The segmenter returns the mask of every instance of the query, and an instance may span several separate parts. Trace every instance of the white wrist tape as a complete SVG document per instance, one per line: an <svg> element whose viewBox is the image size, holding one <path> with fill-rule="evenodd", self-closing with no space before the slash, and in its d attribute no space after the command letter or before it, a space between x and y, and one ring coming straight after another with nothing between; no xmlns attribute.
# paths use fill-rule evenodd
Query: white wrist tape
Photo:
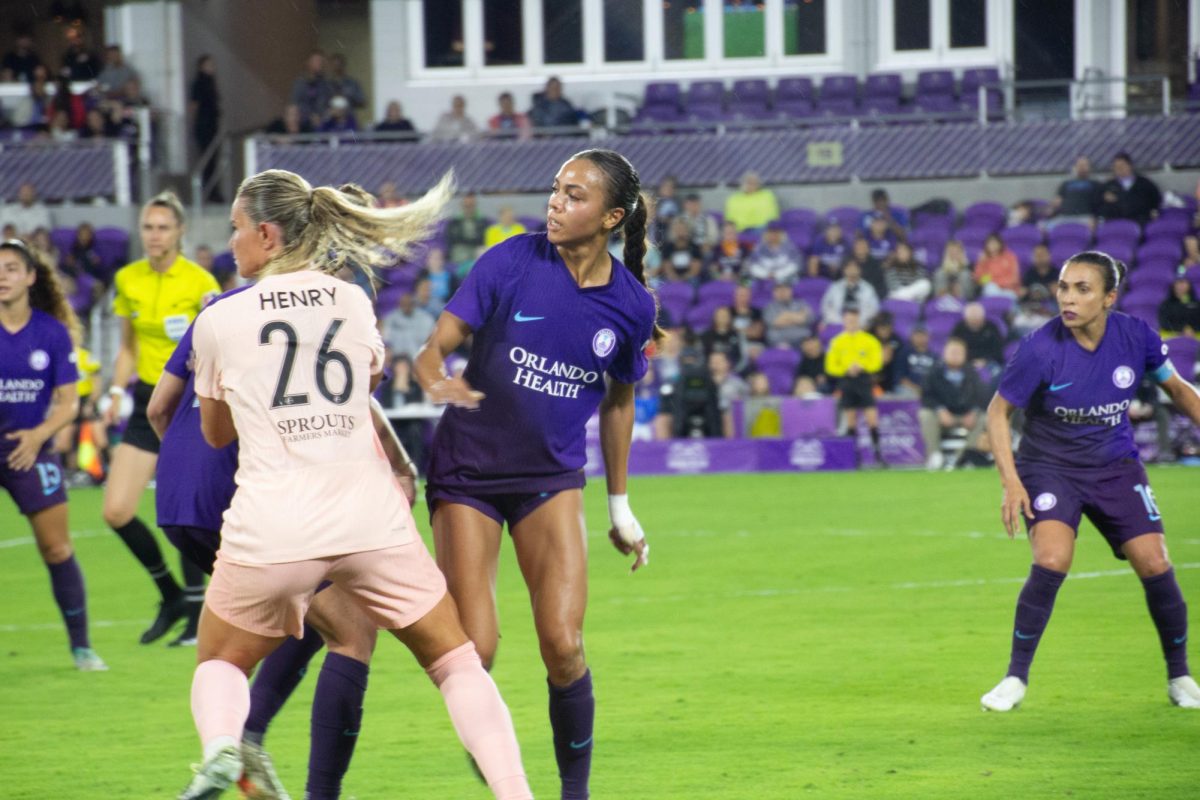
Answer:
<svg viewBox="0 0 1200 800"><path fill-rule="evenodd" d="M631 511L627 493L619 495L608 495L608 502L610 519L620 538L627 544L633 544L644 539L644 532Z"/></svg>

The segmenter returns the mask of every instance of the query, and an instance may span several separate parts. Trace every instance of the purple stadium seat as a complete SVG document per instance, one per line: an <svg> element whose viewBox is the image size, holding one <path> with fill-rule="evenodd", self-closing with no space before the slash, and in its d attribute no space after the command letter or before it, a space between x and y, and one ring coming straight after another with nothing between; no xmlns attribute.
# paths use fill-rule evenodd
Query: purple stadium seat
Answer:
<svg viewBox="0 0 1200 800"><path fill-rule="evenodd" d="M1182 198L1183 205L1179 207L1171 207L1161 208L1158 216L1155 221L1172 220L1177 223L1181 221L1187 223L1190 229L1195 215L1198 202L1194 196L1186 196Z"/></svg>
<svg viewBox="0 0 1200 800"><path fill-rule="evenodd" d="M1163 238L1180 240L1192 230L1190 219L1183 215L1172 214L1168 215L1164 213L1157 218L1148 222L1144 229L1144 233L1147 240Z"/></svg>
<svg viewBox="0 0 1200 800"><path fill-rule="evenodd" d="M819 277L808 277L797 280L793 286L793 296L797 299L805 301L815 312L819 312L821 300L832 282L828 279Z"/></svg>
<svg viewBox="0 0 1200 800"><path fill-rule="evenodd" d="M1143 244L1137 248L1135 256L1139 265L1143 260L1166 259L1174 259L1178 261L1182 255L1182 247L1179 239L1171 238L1159 238L1155 239L1149 239Z"/></svg>
<svg viewBox="0 0 1200 800"><path fill-rule="evenodd" d="M738 117L746 119L760 119L769 118L772 114L769 105L770 94L767 81L763 79L742 79L734 82L729 104L729 111Z"/></svg>
<svg viewBox="0 0 1200 800"><path fill-rule="evenodd" d="M919 319L921 312L921 306L917 302L891 298L882 300L881 310L891 313L898 329L901 322L914 323Z"/></svg>
<svg viewBox="0 0 1200 800"><path fill-rule="evenodd" d="M839 206L829 210L826 214L826 218L834 218L838 220L847 241L852 240L854 233L860 229L862 217L864 212L862 209L852 206Z"/></svg>
<svg viewBox="0 0 1200 800"><path fill-rule="evenodd" d="M943 113L958 110L954 92L954 79L952 71L944 69L918 72L914 101L914 105L922 111L929 113Z"/></svg>
<svg viewBox="0 0 1200 800"><path fill-rule="evenodd" d="M129 233L125 229L111 226L96 228L95 237L95 250L107 273L111 274L127 263L129 259Z"/></svg>
<svg viewBox="0 0 1200 800"><path fill-rule="evenodd" d="M952 212L944 215L932 215L927 212L918 212L914 215L913 226L914 232L922 231L935 232L948 239L955 226L954 214Z"/></svg>
<svg viewBox="0 0 1200 800"><path fill-rule="evenodd" d="M900 111L902 88L901 75L892 73L869 74L863 88L862 108L865 112L883 115L895 114Z"/></svg>
<svg viewBox="0 0 1200 800"><path fill-rule="evenodd" d="M1048 232L1047 241L1052 250L1056 244L1070 245L1074 252L1085 250L1092 240L1092 232L1090 227L1083 223L1065 222L1052 226Z"/></svg>
<svg viewBox="0 0 1200 800"><path fill-rule="evenodd" d="M1017 241L1007 246L1015 255L1022 270L1026 269L1032 265L1032 252L1037 245L1026 241Z"/></svg>
<svg viewBox="0 0 1200 800"><path fill-rule="evenodd" d="M694 333L701 333L706 331L711 327L713 312L718 308L725 304L717 302L718 303L698 303L686 312L685 319L687 325Z"/></svg>
<svg viewBox="0 0 1200 800"><path fill-rule="evenodd" d="M1090 245L1080 245L1072 240L1051 243L1049 247L1052 261L1056 264L1060 265L1075 254L1090 249Z"/></svg>
<svg viewBox="0 0 1200 800"><path fill-rule="evenodd" d="M805 77L780 78L776 87L774 109L776 113L789 117L795 118L812 116L815 112L814 105L814 92L812 79Z"/></svg>
<svg viewBox="0 0 1200 800"><path fill-rule="evenodd" d="M1003 322L1015 304L1015 301L1011 298L999 296L984 296L979 298L979 302L983 305L987 318L997 322Z"/></svg>
<svg viewBox="0 0 1200 800"><path fill-rule="evenodd" d="M1135 254L1134 244L1125 242L1124 240L1114 240L1110 241L1098 241L1094 249L1104 252L1116 259L1124 262L1128 265L1132 260Z"/></svg>
<svg viewBox="0 0 1200 800"><path fill-rule="evenodd" d="M801 360L799 353L791 348L771 347L763 350L755 360L755 365L768 379L772 394L781 395L790 395L796 370Z"/></svg>
<svg viewBox="0 0 1200 800"><path fill-rule="evenodd" d="M961 84L960 97L960 102L963 108L972 111L978 111L979 103L979 90L980 86L999 83L1000 79L999 70L993 67L964 70ZM989 87L985 89L988 114L989 118L1003 117L1003 96L999 87Z"/></svg>
<svg viewBox="0 0 1200 800"><path fill-rule="evenodd" d="M767 306L773 299L773 294L774 282L770 280L758 279L752 285L752 289L751 304L753 308L761 310Z"/></svg>
<svg viewBox="0 0 1200 800"><path fill-rule="evenodd" d="M720 120L725 117L724 104L724 87L721 81L715 80L693 81L688 88L686 99L686 114L690 119L707 121Z"/></svg>
<svg viewBox="0 0 1200 800"><path fill-rule="evenodd" d="M392 284L379 289L375 304L377 311L377 315L381 317L398 306L401 295L410 292L412 287L406 285Z"/></svg>
<svg viewBox="0 0 1200 800"><path fill-rule="evenodd" d="M1128 314L1144 320L1153 327L1157 328L1157 309L1164 298L1164 293L1155 287L1147 287L1128 292L1119 300L1119 308Z"/></svg>
<svg viewBox="0 0 1200 800"><path fill-rule="evenodd" d="M1123 241L1135 246L1141 238L1141 229L1136 221L1124 219L1112 219L1101 222L1096 231L1096 242Z"/></svg>
<svg viewBox="0 0 1200 800"><path fill-rule="evenodd" d="M683 114L680 108L680 88L678 83L672 81L648 83L645 88L643 104L637 114L636 121L659 122L673 122L683 119Z"/></svg>
<svg viewBox="0 0 1200 800"><path fill-rule="evenodd" d="M794 225L799 226L803 224L808 226L811 232L815 230L820 219L820 215L813 209L803 207L787 208L781 212L780 220L785 226Z"/></svg>
<svg viewBox="0 0 1200 800"><path fill-rule="evenodd" d="M668 281L659 285L656 291L661 308L666 312L672 325L683 325L687 311L693 304L694 290L691 284L685 281Z"/></svg>
<svg viewBox="0 0 1200 800"><path fill-rule="evenodd" d="M62 256L70 253L76 238L76 228L70 227L56 227L51 230L49 235L52 243Z"/></svg>
<svg viewBox="0 0 1200 800"><path fill-rule="evenodd" d="M738 236L738 240L744 247L751 248L758 244L762 236L762 229L750 228L739 232Z"/></svg>
<svg viewBox="0 0 1200 800"><path fill-rule="evenodd" d="M732 306L736 287L735 282L726 280L714 280L703 284L698 288L696 304L724 306Z"/></svg>
<svg viewBox="0 0 1200 800"><path fill-rule="evenodd" d="M828 75L822 79L820 95L817 105L817 112L829 116L851 116L857 112L857 78L852 75Z"/></svg>
<svg viewBox="0 0 1200 800"><path fill-rule="evenodd" d="M949 231L944 233L939 229L923 228L912 233L909 237L909 242L918 261L924 264L932 271L940 265L945 247L950 237Z"/></svg>
<svg viewBox="0 0 1200 800"><path fill-rule="evenodd" d="M1133 292L1145 289L1149 295L1151 289L1157 291L1160 299L1165 299L1174 280L1175 275L1173 271L1156 268L1147 269L1140 266L1128 273L1127 282L1128 292Z"/></svg>
<svg viewBox="0 0 1200 800"><path fill-rule="evenodd" d="M1019 243L1028 245L1030 248L1043 242L1043 233L1036 225L1027 223L1003 229L1000 233L1002 239L1010 248Z"/></svg>
<svg viewBox="0 0 1200 800"><path fill-rule="evenodd" d="M955 238L959 240L966 248L982 248L984 241L996 231L989 226L983 225L978 222L970 224L966 224L955 233Z"/></svg>
<svg viewBox="0 0 1200 800"><path fill-rule="evenodd" d="M962 221L962 227L989 227L994 231L1001 229L1005 224L1007 213L1005 206L1001 203L989 201L982 201L970 205L963 210Z"/></svg>
<svg viewBox="0 0 1200 800"><path fill-rule="evenodd" d="M1181 377L1190 383L1194 382L1196 377L1196 363L1200 353L1200 341L1193 337L1181 336L1168 339L1166 343L1169 349L1168 357Z"/></svg>
<svg viewBox="0 0 1200 800"><path fill-rule="evenodd" d="M843 328L842 324L825 324L819 332L819 336L823 348L827 349L829 344L836 335L842 332Z"/></svg>

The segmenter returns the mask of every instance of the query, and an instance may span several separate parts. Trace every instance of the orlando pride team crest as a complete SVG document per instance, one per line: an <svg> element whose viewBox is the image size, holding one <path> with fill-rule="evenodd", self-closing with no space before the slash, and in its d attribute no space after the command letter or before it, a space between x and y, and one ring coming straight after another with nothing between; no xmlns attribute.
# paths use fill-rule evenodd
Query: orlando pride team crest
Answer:
<svg viewBox="0 0 1200 800"><path fill-rule="evenodd" d="M616 343L616 337L614 332L608 328L604 328L597 332L594 337L592 344L594 353L601 358L606 357L613 349Z"/></svg>

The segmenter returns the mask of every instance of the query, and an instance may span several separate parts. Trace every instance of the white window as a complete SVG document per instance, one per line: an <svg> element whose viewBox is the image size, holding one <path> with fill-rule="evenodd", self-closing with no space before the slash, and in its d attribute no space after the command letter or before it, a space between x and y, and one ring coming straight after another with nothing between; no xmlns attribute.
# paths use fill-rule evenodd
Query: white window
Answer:
<svg viewBox="0 0 1200 800"><path fill-rule="evenodd" d="M1004 24L1002 4L999 0L883 0L879 3L878 60L874 71L899 68L974 65L1000 61L1006 53L1000 32Z"/></svg>

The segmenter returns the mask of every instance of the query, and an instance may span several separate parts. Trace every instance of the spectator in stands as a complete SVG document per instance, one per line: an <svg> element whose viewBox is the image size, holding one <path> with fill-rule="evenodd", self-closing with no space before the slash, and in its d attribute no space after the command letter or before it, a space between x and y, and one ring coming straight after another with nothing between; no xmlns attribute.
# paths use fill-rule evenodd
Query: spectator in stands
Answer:
<svg viewBox="0 0 1200 800"><path fill-rule="evenodd" d="M800 274L802 256L786 234L783 225L777 219L768 223L762 238L753 251L749 260L747 270L750 276L759 280L769 280L777 283L784 282L790 283L798 278Z"/></svg>
<svg viewBox="0 0 1200 800"><path fill-rule="evenodd" d="M290 96L290 103L298 107L301 117L311 129L320 128L333 93L332 88L325 74L325 56L321 50L314 50L305 61L304 73L295 79Z"/></svg>
<svg viewBox="0 0 1200 800"><path fill-rule="evenodd" d="M141 80L138 72L132 67L125 63L124 56L120 46L115 44L109 44L105 50L104 66L96 78L97 88L102 95L109 98L116 98L121 94L126 84L132 80Z"/></svg>
<svg viewBox="0 0 1200 800"><path fill-rule="evenodd" d="M864 232L870 231L875 219L883 219L886 224L886 229L891 235L894 241L906 238L909 221L907 211L890 205L890 199L887 191L882 188L876 188L871 195L872 208L864 214L861 220L861 227Z"/></svg>
<svg viewBox="0 0 1200 800"><path fill-rule="evenodd" d="M478 128L473 119L466 114L466 99L461 95L453 95L451 102L451 108L440 116L430 136L432 140L445 142L454 141L466 142L478 136Z"/></svg>
<svg viewBox="0 0 1200 800"><path fill-rule="evenodd" d="M346 99L351 109L360 109L366 106L366 98L360 82L346 73L347 66L345 56L340 53L334 53L329 58L329 74L327 79L332 97L340 96Z"/></svg>
<svg viewBox="0 0 1200 800"><path fill-rule="evenodd" d="M701 248L694 243L691 237L691 232L685 220L675 218L669 229L669 237L660 248L662 260L662 276L667 281L687 281L697 286L701 281L704 255Z"/></svg>
<svg viewBox="0 0 1200 800"><path fill-rule="evenodd" d="M667 383L665 377L661 398L663 411L671 415L671 436L678 438L714 438L724 435L717 388L708 369L706 358L701 350L693 346L686 346L680 352L678 358L679 367L678 376L673 382Z"/></svg>
<svg viewBox="0 0 1200 800"><path fill-rule="evenodd" d="M944 346L942 360L935 365L927 377L921 397L922 403L919 418L929 469L940 469L945 462L940 448L944 431L959 427L967 429L967 448L974 448L985 428L986 418L983 411L988 399L986 389L975 370L967 364L967 348L963 340L951 337Z"/></svg>
<svg viewBox="0 0 1200 800"><path fill-rule="evenodd" d="M839 275L841 266L849 255L849 249L846 244L840 223L836 218L828 218L821 238L810 247L807 263L807 276L812 277L821 277L835 280Z"/></svg>
<svg viewBox="0 0 1200 800"><path fill-rule="evenodd" d="M887 293L886 277L883 271L881 262L870 253L870 247L865 238L860 234L855 237L852 245L849 260L858 264L860 277L868 283L874 290L877 298L886 297ZM842 275L846 269L844 264Z"/></svg>
<svg viewBox="0 0 1200 800"><path fill-rule="evenodd" d="M1004 296L1016 299L1020 286L1020 267L1016 256L1005 244L999 235L992 233L985 240L983 251L976 263L973 273L973 278L980 285L982 294L989 296Z"/></svg>
<svg viewBox="0 0 1200 800"><path fill-rule="evenodd" d="M749 438L777 438L782 436L782 423L780 411L782 397L772 395L769 378L762 372L754 370L746 378L748 391L743 403L743 435Z"/></svg>
<svg viewBox="0 0 1200 800"><path fill-rule="evenodd" d="M684 197L683 206L678 215L688 223L693 241L706 251L715 246L720 238L720 234L716 221L713 216L704 210L700 194L690 193Z"/></svg>
<svg viewBox="0 0 1200 800"><path fill-rule="evenodd" d="M1200 332L1200 303L1196 298L1190 281L1181 267L1172 284L1167 297L1158 308L1158 324L1164 338L1172 336L1197 336Z"/></svg>
<svg viewBox="0 0 1200 800"><path fill-rule="evenodd" d="M499 209L497 222L487 227L484 236L484 249L488 249L516 235L522 234L527 232L524 225L517 221L513 209L509 206L503 206Z"/></svg>
<svg viewBox="0 0 1200 800"><path fill-rule="evenodd" d="M542 92L535 94L530 116L533 126L540 129L548 128L575 127L579 121L579 111L563 96L561 81L556 77L549 77Z"/></svg>
<svg viewBox="0 0 1200 800"><path fill-rule="evenodd" d="M909 340L900 357L896 390L898 395L912 397L921 397L925 381L936 363L937 358L930 348L930 339L927 328L919 323L912 331Z"/></svg>
<svg viewBox="0 0 1200 800"><path fill-rule="evenodd" d="M309 134L314 131L309 119L304 114L300 106L293 104L289 104L285 108L282 116L273 121L266 129L266 133L289 136L294 135Z"/></svg>
<svg viewBox="0 0 1200 800"><path fill-rule="evenodd" d="M1183 241L1184 249L1184 253L1181 265L1187 267L1196 266L1200 266L1200 239L1195 235L1186 235Z"/></svg>
<svg viewBox="0 0 1200 800"><path fill-rule="evenodd" d="M926 267L915 259L911 247L905 242L898 242L893 253L883 264L889 298L922 303L930 296L932 288Z"/></svg>
<svg viewBox="0 0 1200 800"><path fill-rule="evenodd" d="M748 284L742 283L737 286L734 293L733 304L731 308L732 323L735 330L744 335L755 323L762 320L762 312L752 306L752 290Z"/></svg>
<svg viewBox="0 0 1200 800"><path fill-rule="evenodd" d="M98 107L94 107L87 112L83 129L80 133L80 137L84 139L100 139L116 137L118 130L110 116Z"/></svg>
<svg viewBox="0 0 1200 800"><path fill-rule="evenodd" d="M29 85L29 94L28 103L14 113L12 122L19 127L29 127L48 124L53 114L54 96L51 91L48 71L44 66L38 65L34 70L34 76Z"/></svg>
<svg viewBox="0 0 1200 800"><path fill-rule="evenodd" d="M80 224L76 230L74 240L69 250L63 254L61 266L64 271L75 276L86 274L105 285L109 282L111 276L105 274L103 264L95 249L95 228L89 223L85 222Z"/></svg>
<svg viewBox="0 0 1200 800"><path fill-rule="evenodd" d="M1123 218L1133 220L1143 225L1156 215L1162 200L1161 191L1155 183L1141 174L1136 173L1129 153L1121 152L1113 160L1113 177L1102 186L1100 203L1097 212L1100 217L1107 219Z"/></svg>
<svg viewBox="0 0 1200 800"><path fill-rule="evenodd" d="M843 267L842 278L832 283L823 295L821 302L821 317L824 324L840 324L847 308L859 311L860 318L872 319L878 313L880 306L879 298L873 287L862 278L861 269L857 261L851 259Z"/></svg>
<svg viewBox="0 0 1200 800"><path fill-rule="evenodd" d="M1013 338L1021 338L1040 327L1056 315L1057 307L1054 297L1043 283L1035 283L1017 305L1012 315L1010 333Z"/></svg>
<svg viewBox="0 0 1200 800"><path fill-rule="evenodd" d="M61 252L54 244L47 227L39 226L32 231L29 237L29 247L36 253L49 265L57 271L60 267Z"/></svg>
<svg viewBox="0 0 1200 800"><path fill-rule="evenodd" d="M53 141L59 143L76 141L79 136L79 131L71 125L69 115L65 110L59 109L54 111L49 124L48 134Z"/></svg>
<svg viewBox="0 0 1200 800"><path fill-rule="evenodd" d="M86 82L95 80L100 73L102 66L98 57L87 48L86 35L82 27L75 25L68 25L65 29L65 34L67 46L63 54L60 76L72 82Z"/></svg>
<svg viewBox="0 0 1200 800"><path fill-rule="evenodd" d="M813 311L805 301L795 298L790 283L777 282L772 291L772 300L763 310L763 319L766 326L766 341L771 346L796 349L802 341L812 334L816 325L816 321Z"/></svg>
<svg viewBox="0 0 1200 800"><path fill-rule="evenodd" d="M1043 244L1037 244L1032 253L1032 262L1030 267L1022 276L1018 296L1022 299L1028 297L1035 286L1042 286L1046 294L1038 299L1053 298L1057 289L1058 279L1058 272L1052 260L1050 252L1047 246Z"/></svg>
<svg viewBox="0 0 1200 800"><path fill-rule="evenodd" d="M899 240L887 219L881 212L873 211L870 215L870 221L863 235L867 243L870 254L881 263L891 255Z"/></svg>
<svg viewBox="0 0 1200 800"><path fill-rule="evenodd" d="M807 380L820 394L830 394L833 390L833 383L825 371L825 352L820 338L816 335L811 335L800 342L801 361L797 368L796 375L796 384Z"/></svg>
<svg viewBox="0 0 1200 800"><path fill-rule="evenodd" d="M461 210L460 214L451 219L447 228L448 257L451 264L458 266L472 264L484 246L484 238L487 225L486 220L477 210L477 196L471 191L462 196L460 203Z"/></svg>
<svg viewBox="0 0 1200 800"><path fill-rule="evenodd" d="M322 133L349 133L357 131L357 121L351 109L349 101L343 96L335 95L329 100L328 113L320 128Z"/></svg>
<svg viewBox="0 0 1200 800"><path fill-rule="evenodd" d="M700 335L698 342L706 357L714 353L720 353L726 356L729 360L730 365L736 369L740 369L743 361L743 355L740 336L737 330L732 326L732 316L730 308L726 306L719 306L713 310L710 327Z"/></svg>
<svg viewBox="0 0 1200 800"><path fill-rule="evenodd" d="M440 248L434 247L429 250L426 256L426 261L421 276L430 282L430 297L433 302L439 304L443 307L452 295L454 288L453 277L447 268L445 252Z"/></svg>
<svg viewBox="0 0 1200 800"><path fill-rule="evenodd" d="M23 31L17 34L13 49L6 53L0 65L0 82L13 82L28 83L32 82L36 68L42 65L41 59L34 48L34 40L30 33Z"/></svg>
<svg viewBox="0 0 1200 800"><path fill-rule="evenodd" d="M951 336L963 341L967 349L967 357L976 368L985 368L997 373L1004 362L1004 338L997 325L986 317L986 311L982 304L975 301L966 305L963 312L963 317L951 331Z"/></svg>
<svg viewBox="0 0 1200 800"><path fill-rule="evenodd" d="M746 382L732 370L731 360L727 354L719 351L713 351L707 355L707 362L711 378L716 388L718 407L721 417L721 435L725 438L734 438L734 431L732 409L734 401L745 400L749 394L749 388Z"/></svg>
<svg viewBox="0 0 1200 800"><path fill-rule="evenodd" d="M494 135L505 137L511 137L523 140L530 138L531 134L531 125L527 116L515 110L514 100L511 92L505 91L498 96L499 112L488 120L488 126Z"/></svg>
<svg viewBox="0 0 1200 800"><path fill-rule="evenodd" d="M53 219L49 208L39 200L37 190L34 184L27 182L20 185L17 197L17 204L6 204L0 212L0 220L13 225L19 238L29 238L37 228L53 228Z"/></svg>
<svg viewBox="0 0 1200 800"><path fill-rule="evenodd" d="M1079 156L1073 166L1071 177L1061 183L1054 198L1050 200L1048 211L1053 220L1053 224L1069 221L1092 224L1099 204L1100 184L1091 177L1090 161L1086 156Z"/></svg>
<svg viewBox="0 0 1200 800"><path fill-rule="evenodd" d="M874 392L874 376L880 371L882 364L882 347L877 339L861 327L861 315L857 309L847 307L842 316L843 330L832 339L826 357L826 372L836 383L839 394L839 407L842 411L841 432L855 436L860 411L866 420L876 461L880 466L884 463L881 452L877 410Z"/></svg>
<svg viewBox="0 0 1200 800"><path fill-rule="evenodd" d="M216 79L216 61L210 54L203 54L197 60L196 71L190 87L188 112L191 118L193 139L198 157L208 152L219 133L221 112L219 95ZM217 167L217 160L214 156L204 164L202 178L204 185L209 185ZM217 202L221 200L221 192L215 185L208 197L209 201Z"/></svg>
<svg viewBox="0 0 1200 800"><path fill-rule="evenodd" d="M435 320L444 308L445 302L434 297L432 281L427 277L419 277L414 286L413 292L415 306L431 315Z"/></svg>
<svg viewBox="0 0 1200 800"><path fill-rule="evenodd" d="M882 353L882 366L877 377L877 385L886 394L893 394L896 390L902 372L901 365L903 361L906 345L895 329L893 315L885 310L879 312L870 325L869 332L880 342Z"/></svg>
<svg viewBox="0 0 1200 800"><path fill-rule="evenodd" d="M748 247L740 241L736 226L733 222L727 221L723 224L721 238L711 249L709 259L709 273L711 277L729 280L735 280L742 274L748 255Z"/></svg>
<svg viewBox="0 0 1200 800"><path fill-rule="evenodd" d="M726 221L732 221L740 232L746 230L764 228L769 222L779 219L780 213L778 202L772 191L762 186L761 178L754 172L746 172L742 177L739 191L732 193L726 200L724 213Z"/></svg>
<svg viewBox="0 0 1200 800"><path fill-rule="evenodd" d="M394 181L386 181L381 184L377 193L375 201L376 207L383 208L394 208L401 207L408 204L407 198L400 194Z"/></svg>
<svg viewBox="0 0 1200 800"><path fill-rule="evenodd" d="M677 187L677 180L673 175L667 175L660 182L654 199L655 221L655 241L665 241L669 235L671 222L682 212L676 195ZM702 242L698 245L704 247Z"/></svg>
<svg viewBox="0 0 1200 800"><path fill-rule="evenodd" d="M935 298L949 297L959 301L960 306L975 297L976 287L973 275L973 271L961 242L957 240L950 240L945 247L941 264L933 277L933 293Z"/></svg>
<svg viewBox="0 0 1200 800"><path fill-rule="evenodd" d="M88 107L83 96L74 94L70 83L65 77L61 76L55 80L55 92L49 107L50 118L57 110L67 111L72 126L79 127L84 124ZM111 114L112 103L106 103L95 106Z"/></svg>
<svg viewBox="0 0 1200 800"><path fill-rule="evenodd" d="M385 111L385 117L375 125L374 130L378 132L407 133L416 133L415 129L411 121L403 115L403 110L399 101L393 100L387 104Z"/></svg>
<svg viewBox="0 0 1200 800"><path fill-rule="evenodd" d="M435 325L435 318L422 309L417 307L414 293L406 292L400 296L398 307L385 315L381 323L382 336L393 358L401 356L414 357L432 332Z"/></svg>

